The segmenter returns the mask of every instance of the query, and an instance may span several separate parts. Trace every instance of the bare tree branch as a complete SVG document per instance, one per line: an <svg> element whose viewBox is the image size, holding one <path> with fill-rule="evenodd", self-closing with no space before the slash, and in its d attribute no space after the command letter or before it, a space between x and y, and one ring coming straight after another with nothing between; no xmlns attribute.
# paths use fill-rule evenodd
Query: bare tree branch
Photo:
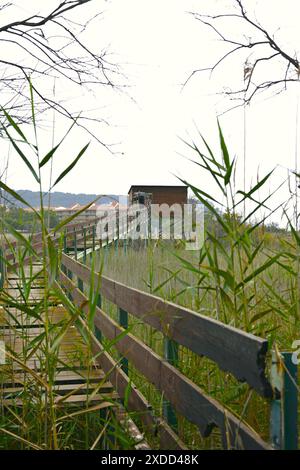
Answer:
<svg viewBox="0 0 300 470"><path fill-rule="evenodd" d="M93 0L64 0L59 2L56 8L52 9L44 15L36 14L23 19L11 22L0 27L0 41L4 48L12 48L12 59L7 54L0 56L0 79L1 105L8 110L17 123L30 122L30 106L28 94L24 92L24 85L30 76L38 98L37 109L40 114L52 108L64 116L73 119L78 118L78 110L73 110L68 106L45 90L45 78L60 79L67 81L77 86L89 88L95 85L100 85L111 89L121 86L120 80L124 78L117 66L108 61L108 54L106 50L100 48L95 40L95 51L81 39L81 35L87 30L89 23L102 15L99 11L87 21L82 24L74 19L70 12L91 2ZM107 124L106 120L99 118L93 118L83 112L77 122L81 126L93 135L101 144L105 145L102 139L95 135L87 126L87 122L95 121ZM0 11L12 7L12 3L0 2ZM4 116L0 115L0 120L4 121Z"/></svg>
<svg viewBox="0 0 300 470"><path fill-rule="evenodd" d="M294 56L289 52L275 40L274 36L256 20L252 19L246 10L244 5L243 0L233 0L233 5L237 11L212 15L207 15L194 12L190 12L196 20L201 22L205 26L212 30L223 43L232 47L228 50L211 65L207 67L194 70L188 77L183 86L187 84L191 78L200 72L208 71L212 74L216 69L228 59L244 51L251 50L254 57L251 64L248 59L243 63L244 71L244 87L238 90L225 91L225 95L235 100L240 100L241 104L250 102L257 93L273 88L279 93L291 82L295 82L299 81L300 71L300 65L296 52ZM252 32L252 38L247 39L242 35L241 40L237 40L234 36L224 32L225 27L233 29L232 24L227 21L238 21L240 26L247 26ZM262 67L263 63L274 61L278 61L278 71L273 75L272 79L263 79L265 73Z"/></svg>

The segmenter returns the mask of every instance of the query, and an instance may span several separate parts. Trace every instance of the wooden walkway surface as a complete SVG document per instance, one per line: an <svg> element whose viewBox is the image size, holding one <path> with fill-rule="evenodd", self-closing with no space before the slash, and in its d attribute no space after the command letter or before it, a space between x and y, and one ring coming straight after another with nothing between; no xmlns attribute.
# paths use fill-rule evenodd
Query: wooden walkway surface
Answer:
<svg viewBox="0 0 300 470"><path fill-rule="evenodd" d="M27 314L15 308L3 304L0 308L0 340L5 341L6 351L6 364L1 366L1 389L2 401L7 405L22 405L22 399L20 393L24 386L24 382L34 382L35 378L30 371L35 371L43 380L47 377L45 366L45 358L40 356L42 348L35 349L31 344L34 339L38 345L40 336L45 332L45 324L34 317L29 318ZM117 398L111 383L105 380L105 374L96 364L88 365L88 352L87 347L76 327L71 325L68 328L59 348L58 359L54 379L54 389L57 403L66 403L82 405L88 401L92 405ZM49 326L56 324L66 319L69 315L66 309L60 304L58 299L52 298L48 310ZM5 288L5 292L24 304L22 282L16 275L8 273ZM26 301L26 306L34 307L43 297L43 280L39 275L31 287L29 295ZM38 273L42 267L37 264L32 266L33 275ZM24 378L24 363L30 369ZM25 267L25 275L29 277L29 267ZM16 358L9 356L9 352Z"/></svg>

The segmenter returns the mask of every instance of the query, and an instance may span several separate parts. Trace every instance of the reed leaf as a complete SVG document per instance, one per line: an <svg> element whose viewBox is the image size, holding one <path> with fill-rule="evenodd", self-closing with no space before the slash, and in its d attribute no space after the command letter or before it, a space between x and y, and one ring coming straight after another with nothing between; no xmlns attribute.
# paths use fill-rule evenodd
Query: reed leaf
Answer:
<svg viewBox="0 0 300 470"><path fill-rule="evenodd" d="M59 176L51 187L51 189L59 183L75 166L86 151L90 144L91 143L89 143L84 146L73 161Z"/></svg>

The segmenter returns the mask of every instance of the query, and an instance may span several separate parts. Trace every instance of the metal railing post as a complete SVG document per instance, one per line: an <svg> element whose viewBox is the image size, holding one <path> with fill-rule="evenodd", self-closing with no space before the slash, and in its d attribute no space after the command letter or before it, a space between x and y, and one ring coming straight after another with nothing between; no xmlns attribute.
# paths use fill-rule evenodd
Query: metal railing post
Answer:
<svg viewBox="0 0 300 470"><path fill-rule="evenodd" d="M73 278L73 272L67 269L67 276L71 281ZM69 300L72 301L73 301L73 299L71 294L69 291L68 296Z"/></svg>
<svg viewBox="0 0 300 470"><path fill-rule="evenodd" d="M84 242L84 253L83 260L85 264L86 262L86 253L87 249L86 240L86 229L84 226L83 230Z"/></svg>
<svg viewBox="0 0 300 470"><path fill-rule="evenodd" d="M0 247L0 290L2 290L4 286L5 272L5 266L3 256L3 251Z"/></svg>
<svg viewBox="0 0 300 470"><path fill-rule="evenodd" d="M271 441L274 448L284 450L296 450L298 447L298 435L297 428L298 408L297 371L297 365L292 362L292 352L282 352L272 351L271 382L273 388L274 396L271 405Z"/></svg>
<svg viewBox="0 0 300 470"><path fill-rule="evenodd" d="M77 259L77 239L76 228L74 228L74 255L76 261Z"/></svg>
<svg viewBox="0 0 300 470"><path fill-rule="evenodd" d="M82 293L84 291L84 287L82 279L78 278L77 280L77 284L78 288Z"/></svg>
<svg viewBox="0 0 300 470"><path fill-rule="evenodd" d="M128 312L124 310L121 308L119 308L118 311L118 319L120 326L121 326L126 329L128 328ZM121 362L121 367L124 372L128 375L128 360L124 357L122 357Z"/></svg>
<svg viewBox="0 0 300 470"><path fill-rule="evenodd" d="M175 366L178 364L178 344L165 336L164 341L164 357L166 361ZM164 400L163 405L163 413L165 418L167 422L172 428L176 430L178 425L176 414L172 406L168 400Z"/></svg>

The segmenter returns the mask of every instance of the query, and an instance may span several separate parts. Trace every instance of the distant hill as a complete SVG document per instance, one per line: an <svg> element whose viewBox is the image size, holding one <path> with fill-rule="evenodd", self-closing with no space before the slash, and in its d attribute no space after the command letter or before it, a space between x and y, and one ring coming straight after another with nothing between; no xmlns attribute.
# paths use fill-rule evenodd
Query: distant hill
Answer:
<svg viewBox="0 0 300 470"><path fill-rule="evenodd" d="M52 192L51 195L51 207L70 207L78 203L81 205L85 205L97 198L98 194L85 194L81 193L79 194L59 192ZM18 190L17 193L27 202L34 207L39 207L40 203L39 196L39 192L35 191L25 190ZM11 204L20 207L26 207L22 203L14 199L13 197L6 193L1 192L1 196L4 198L4 205ZM118 198L118 195L110 195L105 197L101 197L98 202L104 204L111 202L113 200L110 198ZM48 195L45 195L44 200L46 206L48 203Z"/></svg>

